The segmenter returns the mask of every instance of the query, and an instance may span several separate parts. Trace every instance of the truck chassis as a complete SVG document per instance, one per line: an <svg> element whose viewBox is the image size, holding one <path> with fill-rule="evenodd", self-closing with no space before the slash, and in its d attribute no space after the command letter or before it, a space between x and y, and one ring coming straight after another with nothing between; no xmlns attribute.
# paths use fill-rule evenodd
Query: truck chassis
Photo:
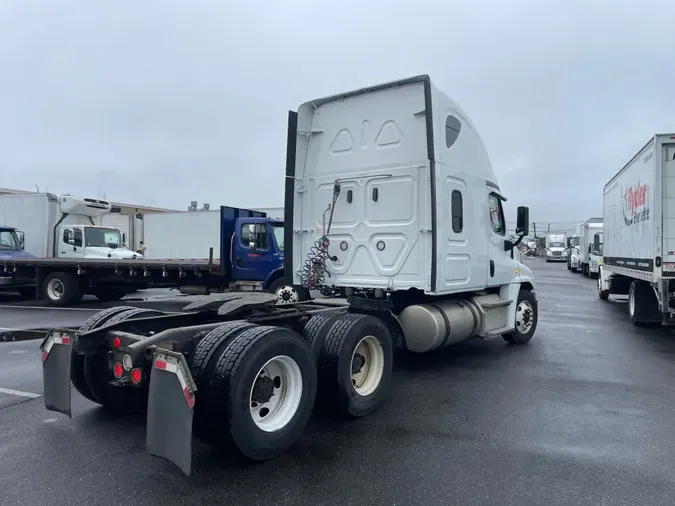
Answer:
<svg viewBox="0 0 675 506"><path fill-rule="evenodd" d="M78 330L55 329L41 342L45 408L71 416L71 383L85 398L118 412L147 410L147 447L150 453L171 460L187 474L191 473L192 433L205 442L223 448L232 448L251 460L265 460L281 454L300 437L312 411L318 386L322 389L322 405L341 415L351 417L363 416L377 408L388 388L393 358L393 334L381 319L369 314L350 313L343 302L331 300L280 306L272 293L220 293L192 303L182 313L168 314L125 306L109 308L94 315ZM317 360L324 366L317 378ZM351 376L339 374L342 370L351 371ZM347 356L345 349L355 350Z"/></svg>

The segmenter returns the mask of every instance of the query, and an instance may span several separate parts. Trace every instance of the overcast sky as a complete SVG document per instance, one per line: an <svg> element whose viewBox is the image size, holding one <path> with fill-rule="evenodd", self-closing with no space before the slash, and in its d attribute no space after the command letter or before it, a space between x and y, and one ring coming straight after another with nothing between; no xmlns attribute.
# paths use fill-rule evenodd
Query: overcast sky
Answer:
<svg viewBox="0 0 675 506"><path fill-rule="evenodd" d="M67 192L147 205L184 209L191 201L255 207L282 206L287 112L306 100L425 72L470 115L482 135L508 200L511 221L515 205L529 205L532 221L577 221L601 214L602 186L656 131L675 131L675 1L546 0L473 1L375 0L234 2L229 0L174 1L0 0L0 187Z"/></svg>

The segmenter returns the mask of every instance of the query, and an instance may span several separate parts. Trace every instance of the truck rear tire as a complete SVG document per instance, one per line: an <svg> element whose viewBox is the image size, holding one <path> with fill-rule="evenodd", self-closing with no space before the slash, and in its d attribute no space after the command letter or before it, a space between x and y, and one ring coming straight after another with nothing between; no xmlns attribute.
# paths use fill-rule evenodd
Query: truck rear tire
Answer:
<svg viewBox="0 0 675 506"><path fill-rule="evenodd" d="M42 287L43 296L49 305L60 307L70 306L80 301L83 296L83 292L77 277L69 273L63 272L54 272L45 277Z"/></svg>
<svg viewBox="0 0 675 506"><path fill-rule="evenodd" d="M215 368L223 351L235 337L244 331L254 326L254 324L238 321L226 323L210 331L207 331L197 345L190 361L190 370L196 385L194 426L195 434L198 438L208 443L213 443L212 434L219 430L211 415L213 411L212 404L212 383Z"/></svg>
<svg viewBox="0 0 675 506"><path fill-rule="evenodd" d="M525 289L521 289L518 296L516 310L516 325L514 331L503 335L503 339L510 344L521 345L527 344L531 340L535 333L538 321L538 306L537 301L533 293L529 290Z"/></svg>
<svg viewBox="0 0 675 506"><path fill-rule="evenodd" d="M309 345L303 337L295 332L282 327L256 326L241 333L232 340L218 358L212 381L212 417L218 428L213 434L214 445L224 449L235 449L246 458L257 461L268 460L282 454L300 438L311 415L317 388L316 364Z"/></svg>
<svg viewBox="0 0 675 506"><path fill-rule="evenodd" d="M652 288L648 283L634 280L629 286L628 301L629 316L632 324L636 326L645 326L661 322L661 317L656 296Z"/></svg>
<svg viewBox="0 0 675 506"><path fill-rule="evenodd" d="M84 377L86 384L97 403L110 410L121 413L132 413L141 411L147 406L148 382L142 387L118 387L110 384L113 377L111 372L107 353L99 353L84 356ZM110 325L133 318L156 316L163 314L161 311L136 308L116 313L105 324Z"/></svg>
<svg viewBox="0 0 675 506"><path fill-rule="evenodd" d="M71 361L71 382L74 388L84 397L92 402L99 403L90 390L85 379L84 370L85 356L74 352ZM117 306L98 312L86 320L78 330L83 333L98 328L103 327L113 316L126 311L136 309L130 306ZM78 336L75 335L73 345L73 351L77 346Z"/></svg>
<svg viewBox="0 0 675 506"><path fill-rule="evenodd" d="M345 314L343 311L338 313L321 314L312 317L303 329L303 333L314 353L315 358L318 363L325 339L333 324Z"/></svg>
<svg viewBox="0 0 675 506"><path fill-rule="evenodd" d="M340 318L333 322L326 334L320 350L318 369L320 407L341 417L354 418L366 416L380 407L389 395L393 365L393 342L390 331L380 319L372 315L354 314L342 314Z"/></svg>

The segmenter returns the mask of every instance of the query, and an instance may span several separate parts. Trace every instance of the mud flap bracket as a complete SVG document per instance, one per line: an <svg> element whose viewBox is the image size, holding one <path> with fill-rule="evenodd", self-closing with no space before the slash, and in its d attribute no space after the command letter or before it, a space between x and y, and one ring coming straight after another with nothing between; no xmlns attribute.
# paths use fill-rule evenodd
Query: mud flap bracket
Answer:
<svg viewBox="0 0 675 506"><path fill-rule="evenodd" d="M192 429L196 386L190 373L184 355L157 347L153 354L152 370L150 378L148 404L146 445L150 454L166 459L175 464L187 475L191 475L192 451Z"/></svg>
<svg viewBox="0 0 675 506"><path fill-rule="evenodd" d="M67 330L52 330L40 345L43 374L43 385L44 401L46 409L62 413L72 418L71 407L71 388L70 381L73 338Z"/></svg>

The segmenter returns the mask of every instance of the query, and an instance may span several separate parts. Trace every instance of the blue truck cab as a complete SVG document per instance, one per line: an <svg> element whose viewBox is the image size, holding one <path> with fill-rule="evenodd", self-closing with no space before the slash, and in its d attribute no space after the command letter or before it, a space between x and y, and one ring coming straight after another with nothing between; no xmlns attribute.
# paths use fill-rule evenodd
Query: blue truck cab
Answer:
<svg viewBox="0 0 675 506"><path fill-rule="evenodd" d="M34 256L24 251L24 233L12 227L6 226L0 226L0 262L9 259L26 259L35 258ZM23 280L14 278L11 273L7 273L0 267L0 289L5 290L17 291L23 295L34 295L34 281L30 279Z"/></svg>
<svg viewBox="0 0 675 506"><path fill-rule="evenodd" d="M266 217L267 213L225 206L221 206L221 274L233 284L260 286L265 290L278 296L281 303L290 303L309 299L309 293L301 287L296 287L287 284L284 275L284 220Z"/></svg>

